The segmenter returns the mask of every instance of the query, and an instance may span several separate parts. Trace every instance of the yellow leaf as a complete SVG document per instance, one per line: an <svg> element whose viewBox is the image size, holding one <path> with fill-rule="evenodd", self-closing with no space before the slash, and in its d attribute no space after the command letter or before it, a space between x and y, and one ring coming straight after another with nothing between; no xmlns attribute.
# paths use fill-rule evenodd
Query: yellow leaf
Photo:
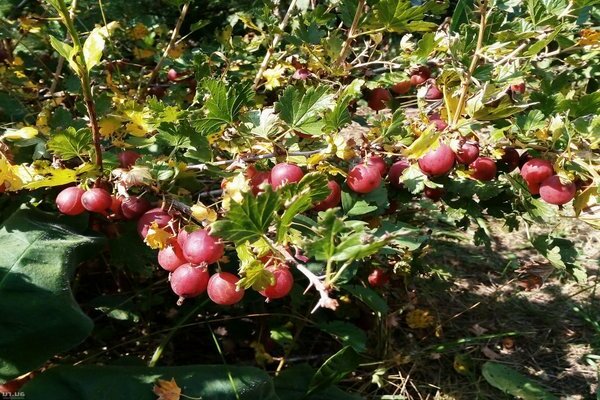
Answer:
<svg viewBox="0 0 600 400"><path fill-rule="evenodd" d="M230 180L226 182L223 193L223 208L228 209L229 205L232 200L239 203L243 201L243 194L251 190L248 181L243 172L241 172L236 175Z"/></svg>
<svg viewBox="0 0 600 400"><path fill-rule="evenodd" d="M211 208L207 207L201 203L197 203L191 207L192 215L194 218L200 221L204 221L213 222L217 220L217 213Z"/></svg>
<svg viewBox="0 0 600 400"><path fill-rule="evenodd" d="M183 54L185 47L183 43L181 43L176 45L169 49L168 54L169 58L175 59L179 58Z"/></svg>
<svg viewBox="0 0 600 400"><path fill-rule="evenodd" d="M281 66L282 65L278 65L274 68L265 70L263 76L265 80L265 90L271 90L278 87L282 85L283 76L285 72L285 67Z"/></svg>
<svg viewBox="0 0 600 400"><path fill-rule="evenodd" d="M430 126L430 127L425 130L418 139L413 142L408 148L403 151L403 155L408 158L413 159L419 158L429 151L434 149L439 146L439 142L440 132Z"/></svg>
<svg viewBox="0 0 600 400"><path fill-rule="evenodd" d="M267 363L271 363L275 361L274 360L272 356L267 352L263 344L259 342L255 341L253 341L250 345L255 351L255 359L258 365L262 366L264 367Z"/></svg>
<svg viewBox="0 0 600 400"><path fill-rule="evenodd" d="M600 41L600 30L590 29L583 29L581 32L581 38L578 43L580 46L593 45L597 45Z"/></svg>
<svg viewBox="0 0 600 400"><path fill-rule="evenodd" d="M146 26L141 23L137 23L131 30L129 34L134 39L141 39L145 37L149 32Z"/></svg>
<svg viewBox="0 0 600 400"><path fill-rule="evenodd" d="M407 313L406 317L406 321L409 327L413 329L421 329L426 328L432 326L434 322L434 318L430 315L428 310L422 309L416 309Z"/></svg>
<svg viewBox="0 0 600 400"><path fill-rule="evenodd" d="M155 54L154 50L150 49L144 49L136 47L133 50L134 57L137 59L145 59L150 58Z"/></svg>
<svg viewBox="0 0 600 400"><path fill-rule="evenodd" d="M104 117L98 122L101 134L104 138L108 138L121 126L121 122L118 118L114 117Z"/></svg>
<svg viewBox="0 0 600 400"><path fill-rule="evenodd" d="M37 165L28 171L32 177L31 181L23 186L31 190L45 187L61 186L69 183L76 182L79 178L79 176L95 170L95 166L91 164L83 164L76 169L60 168L54 168L50 166L43 166Z"/></svg>
<svg viewBox="0 0 600 400"><path fill-rule="evenodd" d="M174 378L169 381L158 379L157 384L154 385L153 391L155 395L159 396L157 400L179 400L181 396L181 388L177 384Z"/></svg>
<svg viewBox="0 0 600 400"><path fill-rule="evenodd" d="M6 132L2 135L1 139L16 140L23 140L30 139L38 135L38 131L35 127L24 127L17 130L11 130L13 129L6 130Z"/></svg>
<svg viewBox="0 0 600 400"><path fill-rule="evenodd" d="M0 155L0 185L4 186L5 190L10 191L14 191L19 190L23 187L24 183L24 177L20 175L23 173L21 166L15 166L11 164L4 156ZM25 180L27 178L27 174L25 174Z"/></svg>
<svg viewBox="0 0 600 400"><path fill-rule="evenodd" d="M594 203L595 199L594 198L598 193L598 187L590 186L576 196L573 205L577 217L581 214L582 210Z"/></svg>
<svg viewBox="0 0 600 400"><path fill-rule="evenodd" d="M169 240L174 237L174 235L169 228L163 228L159 227L157 223L153 222L149 227L148 232L144 241L150 248L160 250L166 247Z"/></svg>

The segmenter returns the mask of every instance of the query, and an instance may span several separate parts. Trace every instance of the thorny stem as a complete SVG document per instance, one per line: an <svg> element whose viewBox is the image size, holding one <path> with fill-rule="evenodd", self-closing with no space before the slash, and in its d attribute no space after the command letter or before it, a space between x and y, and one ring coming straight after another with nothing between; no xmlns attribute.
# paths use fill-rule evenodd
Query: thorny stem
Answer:
<svg viewBox="0 0 600 400"><path fill-rule="evenodd" d="M190 0L183 5L183 6L179 17L172 33L171 38L168 44L152 72L147 82L149 84L153 83L157 76L164 61L167 57L169 52L175 44L180 30L182 25L190 6Z"/></svg>
<svg viewBox="0 0 600 400"><path fill-rule="evenodd" d="M454 126L459 120L466 102L472 75L480 58L480 54L482 46L486 27L487 13L487 0L482 0L480 8L480 23L476 48L468 70L463 80L462 86L462 90L457 107L456 111L450 125Z"/></svg>
<svg viewBox="0 0 600 400"><path fill-rule="evenodd" d="M255 91L258 87L264 73L267 68L270 59L281 39L281 33L276 33L273 38L273 40L267 51L256 75L253 84L253 88ZM279 25L279 31L283 31L287 25L290 17L294 8L296 4L297 0L291 0L290 4L285 15L283 19Z"/></svg>
<svg viewBox="0 0 600 400"><path fill-rule="evenodd" d="M330 298L328 289L327 289L321 279L311 272L305 265L301 263L282 246L275 243L267 236L263 234L263 238L272 250L282 255L288 263L292 264L304 275L308 278L309 284L305 291L306 293L313 285L320 295L320 299L310 313L314 313L320 307L336 310L338 306L337 300Z"/></svg>
<svg viewBox="0 0 600 400"><path fill-rule="evenodd" d="M100 140L100 133L97 118L95 106L92 93L91 82L81 42L77 31L74 25L71 13L66 6L64 0L58 0L58 11L77 51L75 61L79 71L75 71L80 78L82 86L82 91L86 108L90 122L95 151L95 162L101 173L103 168L102 151Z"/></svg>
<svg viewBox="0 0 600 400"><path fill-rule="evenodd" d="M356 12L351 26L348 32L347 37L343 45L342 49L338 58L335 63L336 67L337 66L341 65L348 55L351 48L351 44L355 37L355 32L357 28L365 6L366 0L359 0L357 6Z"/></svg>

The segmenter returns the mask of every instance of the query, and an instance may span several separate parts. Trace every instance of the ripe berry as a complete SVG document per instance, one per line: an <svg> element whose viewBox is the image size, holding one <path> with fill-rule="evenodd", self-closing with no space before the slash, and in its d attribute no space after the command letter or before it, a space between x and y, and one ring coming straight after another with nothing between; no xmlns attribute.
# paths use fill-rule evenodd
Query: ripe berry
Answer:
<svg viewBox="0 0 600 400"><path fill-rule="evenodd" d="M467 142L460 147L456 153L456 158L458 162L465 165L469 165L477 159L479 155L479 147L477 143Z"/></svg>
<svg viewBox="0 0 600 400"><path fill-rule="evenodd" d="M121 203L121 212L124 218L129 220L138 218L152 207L149 201L143 198L135 196L131 196L123 199Z"/></svg>
<svg viewBox="0 0 600 400"><path fill-rule="evenodd" d="M454 166L455 159L455 155L451 148L445 144L441 144L437 149L430 151L417 161L422 172L430 176L438 176L447 174Z"/></svg>
<svg viewBox="0 0 600 400"><path fill-rule="evenodd" d="M85 192L81 188L77 187L68 187L60 192L56 198L55 202L58 209L61 213L68 215L78 215L84 212L85 209L81 201L82 196Z"/></svg>
<svg viewBox="0 0 600 400"><path fill-rule="evenodd" d="M261 291L259 293L268 299L278 299L287 296L291 290L293 286L294 280L292 274L287 266L279 265L275 265L265 268L269 271L273 273L275 279L275 283Z"/></svg>
<svg viewBox="0 0 600 400"><path fill-rule="evenodd" d="M171 239L167 246L162 249L158 251L158 262L161 267L167 271L171 272L187 262L183 254L183 252L177 240Z"/></svg>
<svg viewBox="0 0 600 400"><path fill-rule="evenodd" d="M167 79L170 81L176 81L178 77L178 72L174 69L169 69L169 71L167 73Z"/></svg>
<svg viewBox="0 0 600 400"><path fill-rule="evenodd" d="M424 66L420 66L417 71L414 72L411 77L410 80L413 86L417 86L422 84L427 81L430 77L431 73L428 67Z"/></svg>
<svg viewBox="0 0 600 400"><path fill-rule="evenodd" d="M211 264L216 262L224 255L224 246L220 239L212 236L205 229L200 229L188 234L187 239L183 247L183 252L184 256L190 263L197 264L203 264L201 263Z"/></svg>
<svg viewBox="0 0 600 400"><path fill-rule="evenodd" d="M424 193L425 197L426 197L435 202L441 199L445 193L445 190L442 188L433 188L425 186L423 194Z"/></svg>
<svg viewBox="0 0 600 400"><path fill-rule="evenodd" d="M287 183L294 183L298 182L303 178L304 174L301 168L296 165L292 164L284 163L279 163L272 168L270 175L270 180L273 187L278 188L282 186Z"/></svg>
<svg viewBox="0 0 600 400"><path fill-rule="evenodd" d="M412 84L410 80L406 80L395 84L391 87L391 91L399 95L403 95L409 92L412 88Z"/></svg>
<svg viewBox="0 0 600 400"><path fill-rule="evenodd" d="M178 233L177 237L177 241L181 249L183 250L183 248L186 242L189 235L188 231L184 228L181 228Z"/></svg>
<svg viewBox="0 0 600 400"><path fill-rule="evenodd" d="M388 179L391 185L399 189L404 187L400 180L403 173L405 169L407 169L410 165L408 161L404 160L401 160L394 163L390 168L388 172Z"/></svg>
<svg viewBox="0 0 600 400"><path fill-rule="evenodd" d="M206 291L209 279L209 274L206 267L202 266L197 266L190 264L183 264L173 271L170 275L170 282L173 292L179 296L178 305L182 303L185 298L195 297Z"/></svg>
<svg viewBox="0 0 600 400"><path fill-rule="evenodd" d="M429 116L429 121L435 124L436 130L441 131L445 130L448 126L447 122L442 119L439 113L434 113Z"/></svg>
<svg viewBox="0 0 600 400"><path fill-rule="evenodd" d="M368 106L375 111L379 111L385 109L388 105L384 104L392 99L391 95L387 89L379 88L375 88L377 89L372 90L369 96L368 102Z"/></svg>
<svg viewBox="0 0 600 400"><path fill-rule="evenodd" d="M142 215L138 221L137 226L137 230L139 234L142 238L145 238L148 232L149 227L154 222L156 222L158 227L165 228L170 223L172 219L170 215L161 208L155 208L146 212Z"/></svg>
<svg viewBox="0 0 600 400"><path fill-rule="evenodd" d="M82 194L81 199L82 204L85 209L92 212L103 213L111 207L112 203L112 197L108 191L104 189L100 188L94 188L89 190Z"/></svg>
<svg viewBox="0 0 600 400"><path fill-rule="evenodd" d="M510 88L513 93L521 93L521 94L525 92L525 88L526 88L525 82L522 82L518 84L512 84Z"/></svg>
<svg viewBox="0 0 600 400"><path fill-rule="evenodd" d="M348 187L355 192L364 194L369 193L378 188L381 182L381 175L379 170L377 167L368 165L362 163L357 165L349 171L347 178Z"/></svg>
<svg viewBox="0 0 600 400"><path fill-rule="evenodd" d="M245 291L241 287L238 292L236 285L240 278L235 275L227 272L220 272L211 276L208 282L207 292L210 299L215 303L221 305L232 305L239 302L244 296Z"/></svg>
<svg viewBox="0 0 600 400"><path fill-rule="evenodd" d="M483 181L489 181L494 179L496 175L497 170L495 161L488 157L480 157L470 164L470 169L472 170L471 177L478 180Z"/></svg>
<svg viewBox="0 0 600 400"><path fill-rule="evenodd" d="M256 195L260 193L262 191L261 186L264 184L269 184L270 182L270 175L271 175L269 171L260 171L262 172L258 172L250 178L250 182L249 183L253 194Z"/></svg>
<svg viewBox="0 0 600 400"><path fill-rule="evenodd" d="M554 174L553 167L549 161L537 158L535 158L526 162L522 167L520 173L524 180L535 189L536 184L539 185L546 179Z"/></svg>
<svg viewBox="0 0 600 400"><path fill-rule="evenodd" d="M119 164L121 168L129 168L133 166L137 160L137 159L141 157L142 156L138 153L129 149L118 154L118 158Z"/></svg>
<svg viewBox="0 0 600 400"><path fill-rule="evenodd" d="M530 160L534 158L528 151L526 151L522 153L519 158L519 168L522 168L525 163Z"/></svg>
<svg viewBox="0 0 600 400"><path fill-rule="evenodd" d="M382 157L378 156L372 156L367 159L365 163L370 166L373 166L379 170L380 174L382 177L386 175L387 169L387 165Z"/></svg>
<svg viewBox="0 0 600 400"><path fill-rule="evenodd" d="M571 182L564 184L561 181L559 175L553 175L543 181L539 189L539 192L541 199L550 204L561 205L568 203L575 197L576 189L576 185Z"/></svg>
<svg viewBox="0 0 600 400"><path fill-rule="evenodd" d="M383 270L379 268L375 268L369 275L368 277L368 281L371 287L380 287L385 285L389 283L390 277L388 273Z"/></svg>
<svg viewBox="0 0 600 400"><path fill-rule="evenodd" d="M427 91L424 97L428 100L436 100L441 99L443 98L443 94L440 90L435 84L431 84L427 90Z"/></svg>
<svg viewBox="0 0 600 400"><path fill-rule="evenodd" d="M296 70L292 76L292 79L304 80L308 79L311 75L311 71L305 68L300 68Z"/></svg>
<svg viewBox="0 0 600 400"><path fill-rule="evenodd" d="M341 187L336 181L330 180L327 185L331 191L329 195L323 200L317 203L313 208L316 211L323 211L335 207L340 203L341 199Z"/></svg>
<svg viewBox="0 0 600 400"><path fill-rule="evenodd" d="M503 172L509 173L516 169L519 165L520 156L515 148L511 147L504 147L504 153L500 159L497 163L498 169Z"/></svg>

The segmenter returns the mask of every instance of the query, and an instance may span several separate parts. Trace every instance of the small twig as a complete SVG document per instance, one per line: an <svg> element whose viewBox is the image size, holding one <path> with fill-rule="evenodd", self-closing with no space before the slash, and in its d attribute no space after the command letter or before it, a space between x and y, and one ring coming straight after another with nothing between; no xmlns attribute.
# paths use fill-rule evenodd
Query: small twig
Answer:
<svg viewBox="0 0 600 400"><path fill-rule="evenodd" d="M342 49L338 58L335 63L336 67L337 66L341 65L348 55L351 48L351 44L355 37L355 32L357 28L365 6L366 0L359 0L357 6L356 12L351 26L348 32L347 37L343 45Z"/></svg>
<svg viewBox="0 0 600 400"><path fill-rule="evenodd" d="M171 38L161 57L157 63L150 76L148 80L148 84L151 84L156 78L164 61L167 57L169 52L175 44L178 35L189 8L190 4L190 0L183 5L183 6L179 17L174 28Z"/></svg>
<svg viewBox="0 0 600 400"><path fill-rule="evenodd" d="M275 243L266 236L263 237L271 248L281 254L288 263L292 264L304 275L308 278L309 284L305 291L306 292L313 286L319 293L320 299L310 313L314 313L320 307L336 310L339 304L337 300L330 298L328 289L327 289L321 279L314 274L302 263L301 263L282 246Z"/></svg>
<svg viewBox="0 0 600 400"><path fill-rule="evenodd" d="M451 120L451 127L455 125L459 120L466 102L472 75L476 69L480 56L481 49L483 45L483 41L486 27L487 15L487 0L483 0L480 9L480 23L476 48L468 70L463 80L461 93L455 114Z"/></svg>
<svg viewBox="0 0 600 400"><path fill-rule="evenodd" d="M278 153L266 153L268 154L256 155L248 156L235 159L226 160L222 160L214 162L200 164L196 164L188 165L187 168L189 170L205 170L207 167L207 165L218 166L228 165L237 162L247 162L256 161L264 159L274 158L282 154ZM316 150L292 152L287 153L287 156L295 157L308 156L312 155L317 154L326 150L327 149L320 149Z"/></svg>
<svg viewBox="0 0 600 400"><path fill-rule="evenodd" d="M281 33L276 33L273 38L273 40L267 51L256 75L253 84L253 88L255 91L258 87L264 73L267 68L270 59L281 39ZM291 0L290 4L285 15L283 19L279 25L279 31L283 31L287 25L292 12L296 4L296 0Z"/></svg>
<svg viewBox="0 0 600 400"><path fill-rule="evenodd" d="M382 65L387 66L384 70L393 69L398 69L403 68L405 67L401 64L396 63L389 61L381 60L377 60L375 61L371 61L354 65L351 69L354 69L366 67L372 65Z"/></svg>

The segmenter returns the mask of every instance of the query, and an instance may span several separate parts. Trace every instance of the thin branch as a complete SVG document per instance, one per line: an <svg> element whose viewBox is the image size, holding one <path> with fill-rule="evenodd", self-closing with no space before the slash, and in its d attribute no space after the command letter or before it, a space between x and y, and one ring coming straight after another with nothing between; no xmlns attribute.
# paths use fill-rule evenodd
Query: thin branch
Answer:
<svg viewBox="0 0 600 400"><path fill-rule="evenodd" d="M255 77L253 85L253 89L256 90L257 89L265 71L267 68L270 59L281 39L281 33L276 33L271 44L267 50L263 60ZM279 25L279 31L283 31L287 25L290 17L294 8L296 4L297 0L291 0L290 4L285 15L283 19Z"/></svg>
<svg viewBox="0 0 600 400"><path fill-rule="evenodd" d="M456 110L450 125L454 126L459 120L466 102L472 75L480 58L480 53L483 45L483 41L486 27L487 15L487 0L483 0L480 9L480 23L476 48L468 70L462 84L462 90Z"/></svg>
<svg viewBox="0 0 600 400"><path fill-rule="evenodd" d="M59 56L59 58L56 69L53 76L53 80L49 91L50 95L54 93L59 82L60 78L64 65L65 58L63 56ZM69 15L71 19L75 19L75 11L77 7L78 0L73 0L73 1L69 10Z"/></svg>
<svg viewBox="0 0 600 400"><path fill-rule="evenodd" d="M356 12L351 26L348 32L347 37L343 45L342 49L338 58L335 63L336 67L337 66L341 65L348 55L351 48L351 44L355 37L355 32L357 28L365 6L366 0L359 0L357 6Z"/></svg>
<svg viewBox="0 0 600 400"><path fill-rule="evenodd" d="M150 76L148 80L148 84L153 83L157 76L164 61L167 57L169 52L175 44L180 30L182 25L190 6L190 1L189 1L183 5L183 6L179 17L174 28L171 38L161 57L157 63Z"/></svg>
<svg viewBox="0 0 600 400"><path fill-rule="evenodd" d="M229 165L238 162L249 162L256 161L264 159L274 158L282 154L276 153L266 153L268 154L256 155L252 155L250 156L227 160L222 160L214 162L199 164L188 165L187 168L189 170L205 170L208 165L217 166ZM287 153L287 156L295 157L308 156L320 153L327 149L317 149L317 150L290 152Z"/></svg>
<svg viewBox="0 0 600 400"><path fill-rule="evenodd" d="M377 60L375 61L371 61L358 64L354 65L351 69L361 68L366 67L372 65L382 65L386 66L385 70L392 69L398 69L405 68L405 66L401 64L396 63L389 61L381 60Z"/></svg>

